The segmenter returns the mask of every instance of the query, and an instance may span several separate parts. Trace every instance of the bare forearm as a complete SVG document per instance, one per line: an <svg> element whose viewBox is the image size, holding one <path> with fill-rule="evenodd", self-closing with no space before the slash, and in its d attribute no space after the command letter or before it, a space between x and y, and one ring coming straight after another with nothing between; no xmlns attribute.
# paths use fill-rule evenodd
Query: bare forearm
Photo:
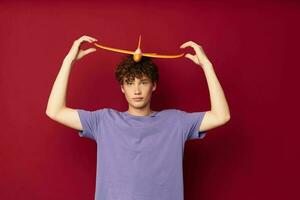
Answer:
<svg viewBox="0 0 300 200"><path fill-rule="evenodd" d="M225 97L224 92L218 79L214 71L213 66L208 60L202 67L204 71L208 85L209 92L210 96L211 106L211 111L221 120L228 120L230 117L230 113L229 109L228 104Z"/></svg>
<svg viewBox="0 0 300 200"><path fill-rule="evenodd" d="M47 115L51 116L55 116L61 109L66 107L66 98L68 83L69 77L72 67L73 63L71 59L67 59L69 58L67 56L63 61L62 65L54 83L48 100L47 109L46 111Z"/></svg>

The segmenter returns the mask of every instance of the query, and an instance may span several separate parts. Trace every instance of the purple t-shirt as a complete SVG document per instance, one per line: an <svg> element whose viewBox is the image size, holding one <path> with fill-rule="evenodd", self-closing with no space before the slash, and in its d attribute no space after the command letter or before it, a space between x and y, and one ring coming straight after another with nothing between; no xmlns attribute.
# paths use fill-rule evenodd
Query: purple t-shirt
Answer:
<svg viewBox="0 0 300 200"><path fill-rule="evenodd" d="M126 111L121 112L111 108L105 108L93 111L89 111L81 109L77 109L83 129L79 134L80 137L85 137L96 141L97 145L97 166L96 177L95 200L184 200L183 187L183 161L184 145L186 140L206 137L206 132L198 132L205 112L187 112L176 109L167 109L160 111L154 112L147 116L134 116Z"/></svg>

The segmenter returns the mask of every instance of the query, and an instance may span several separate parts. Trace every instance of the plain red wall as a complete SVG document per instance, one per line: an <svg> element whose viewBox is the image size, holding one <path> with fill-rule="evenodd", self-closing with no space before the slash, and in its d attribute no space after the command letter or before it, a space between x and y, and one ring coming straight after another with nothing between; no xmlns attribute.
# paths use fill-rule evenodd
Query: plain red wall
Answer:
<svg viewBox="0 0 300 200"><path fill-rule="evenodd" d="M210 131L204 140L187 141L184 162L185 200L211 200L296 199L298 177L299 137L297 131L291 129L292 122L297 121L285 112L296 109L296 98L287 99L298 92L293 87L297 82L297 66L299 26L299 4L295 1L282 2L274 1L250 3L177 1L153 2L133 1L125 3L109 1L99 3L91 2L67 1L59 3L48 1L40 3L32 1L0 3L0 65L1 117L0 154L0 199L60 200L71 199L76 200L93 199L95 190L96 162L96 142L84 138L80 138L77 131L57 123L48 118L45 113L50 92L63 60L74 40L83 35L89 35L98 39L100 43L114 47L135 50L139 34L142 34L142 50L146 52L155 52L165 54L182 53L194 53L193 48L179 49L180 44L190 40L202 45L213 65L228 101L232 118L228 124ZM127 103L114 77L114 70L123 55L98 49L96 53L87 56L73 66L69 81L67 103L68 107L92 110L103 107L111 107L123 111L127 109ZM210 110L210 101L206 80L202 69L187 58L178 59L156 59L160 72L160 84L152 99L154 110L168 108L178 108L189 112Z"/></svg>

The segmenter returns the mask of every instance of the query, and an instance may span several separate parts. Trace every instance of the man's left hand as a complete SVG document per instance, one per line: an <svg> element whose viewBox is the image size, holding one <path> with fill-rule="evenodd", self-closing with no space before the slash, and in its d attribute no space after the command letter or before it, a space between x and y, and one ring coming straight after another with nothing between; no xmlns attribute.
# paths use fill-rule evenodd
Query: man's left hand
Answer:
<svg viewBox="0 0 300 200"><path fill-rule="evenodd" d="M188 58L198 65L200 65L202 67L206 64L210 64L210 62L207 57L204 51L201 46L192 41L188 41L181 45L180 48L192 47L195 50L196 54L194 55L188 54L190 53L185 54L185 57Z"/></svg>

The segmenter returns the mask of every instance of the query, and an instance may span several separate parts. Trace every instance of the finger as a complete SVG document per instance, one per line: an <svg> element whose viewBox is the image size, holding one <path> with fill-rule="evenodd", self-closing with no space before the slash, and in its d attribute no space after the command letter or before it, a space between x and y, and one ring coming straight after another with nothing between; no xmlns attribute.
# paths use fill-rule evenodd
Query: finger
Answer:
<svg viewBox="0 0 300 200"><path fill-rule="evenodd" d="M92 43L93 42L97 41L97 39L95 38L93 38L89 36L83 35L85 36L80 37L79 40L80 43L85 41L88 42Z"/></svg>
<svg viewBox="0 0 300 200"><path fill-rule="evenodd" d="M95 38L85 35L81 37L84 39L90 40L88 39L93 40L97 40Z"/></svg>
<svg viewBox="0 0 300 200"><path fill-rule="evenodd" d="M187 42L183 43L180 47L181 48L185 48L189 46L190 46L189 42Z"/></svg>
<svg viewBox="0 0 300 200"><path fill-rule="evenodd" d="M188 53L189 54L185 54L185 57L190 59L193 60L193 55L192 55Z"/></svg>
<svg viewBox="0 0 300 200"><path fill-rule="evenodd" d="M188 53L188 54L185 55L185 57L190 59L191 60L196 63L197 61L195 56Z"/></svg>
<svg viewBox="0 0 300 200"><path fill-rule="evenodd" d="M97 39L89 36L86 36L87 39L93 42L97 41Z"/></svg>
<svg viewBox="0 0 300 200"><path fill-rule="evenodd" d="M192 41L187 41L189 42L186 42L179 47L181 48L185 48L189 46L194 47L196 47L198 45Z"/></svg>
<svg viewBox="0 0 300 200"><path fill-rule="evenodd" d="M190 41L185 43L181 46L185 48L187 46L191 46L199 57L200 56L203 54L205 55L203 50L201 46L192 41Z"/></svg>
<svg viewBox="0 0 300 200"><path fill-rule="evenodd" d="M84 51L85 56L86 55L90 53L95 52L97 50L94 48L90 48Z"/></svg>

